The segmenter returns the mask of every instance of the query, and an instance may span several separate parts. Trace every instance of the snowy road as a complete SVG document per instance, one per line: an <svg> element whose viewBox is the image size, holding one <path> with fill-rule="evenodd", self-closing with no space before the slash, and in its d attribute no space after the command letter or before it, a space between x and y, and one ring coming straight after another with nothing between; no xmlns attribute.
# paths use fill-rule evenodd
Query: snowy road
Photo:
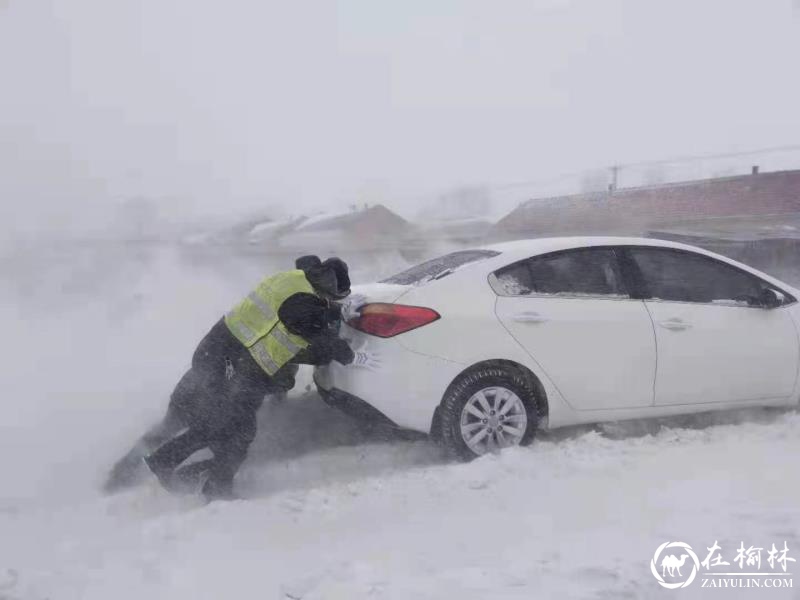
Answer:
<svg viewBox="0 0 800 600"><path fill-rule="evenodd" d="M762 546L785 541L800 552L800 415L794 412L762 412L572 430L546 436L532 447L484 457L470 464L445 463L436 448L426 442L383 442L361 436L353 424L308 393L264 409L261 435L240 479L245 500L204 506L193 498L172 498L152 485L108 499L95 490L108 464L158 415L201 330L241 291L236 286L212 285L194 273L176 275L175 265L166 260L137 278L138 305L128 307L122 324L113 319L123 293L21 319L14 303L4 303L4 329L15 344L4 347L0 423L0 596L3 600L214 599L224 598L367 599L696 598L798 598L798 590L707 590L698 582L683 590L662 590L649 570L656 547L669 540L687 541L703 559L707 547L717 541L731 562L740 542ZM204 303L182 302L191 295Z"/></svg>
<svg viewBox="0 0 800 600"><path fill-rule="evenodd" d="M710 591L697 588L675 592L659 589L649 570L649 558L660 543L678 538L699 548L716 540L730 550L741 541L787 540L790 548L800 546L797 455L800 451L800 415L793 413L752 413L739 422L693 428L665 428L653 435L625 437L626 431L581 431L464 465L441 464L437 450L426 443L372 443L321 450L261 464L256 456L242 476L246 500L202 506L194 498L172 498L152 486L115 497L39 506L6 504L0 513L0 563L18 574L6 573L6 599L205 598L397 598L603 598L702 597ZM292 422L294 410L327 411L308 397L294 401L310 405L278 411L266 433ZM763 597L764 590L727 590L723 597ZM772 590L769 598L797 597L796 590Z"/></svg>

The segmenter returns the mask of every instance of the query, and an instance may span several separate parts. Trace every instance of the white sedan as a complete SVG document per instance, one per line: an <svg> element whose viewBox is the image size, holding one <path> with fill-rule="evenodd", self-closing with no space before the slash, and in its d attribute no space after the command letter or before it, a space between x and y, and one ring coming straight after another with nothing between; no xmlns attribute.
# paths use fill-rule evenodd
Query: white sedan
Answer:
<svg viewBox="0 0 800 600"><path fill-rule="evenodd" d="M652 239L587 237L526 240L456 252L428 261L380 282L353 289L369 298L358 317L343 325L341 333L356 348L379 354L381 365L373 370L331 364L314 372L318 389L327 401L345 410L430 435L465 460L504 447L531 443L538 428L551 429L574 424L662 416L747 406L797 405L798 399L800 292L770 276L732 260L694 247Z"/></svg>

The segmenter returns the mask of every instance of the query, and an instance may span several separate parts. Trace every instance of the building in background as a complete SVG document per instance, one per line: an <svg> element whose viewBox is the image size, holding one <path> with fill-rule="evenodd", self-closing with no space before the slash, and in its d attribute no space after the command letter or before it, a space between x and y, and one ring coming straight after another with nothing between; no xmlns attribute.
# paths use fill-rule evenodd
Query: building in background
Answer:
<svg viewBox="0 0 800 600"><path fill-rule="evenodd" d="M331 252L343 247L367 250L395 249L401 245L411 229L410 223L381 204L380 204L338 213L324 213L310 217L299 223L296 227L280 236L278 244L281 249L319 253Z"/></svg>
<svg viewBox="0 0 800 600"><path fill-rule="evenodd" d="M216 261L222 253L238 260L262 259L267 254L288 264L300 254L339 255L353 264L377 264L379 272L389 273L406 265L453 250L506 240L563 235L638 235L683 241L725 254L766 270L779 262L784 265L800 264L800 169L765 173L753 168L751 174L617 189L613 188L525 201L495 223L489 215L492 207L488 195L470 188L442 197L412 223L380 204L355 206L341 212L282 218L251 218L192 238L191 256L210 254Z"/></svg>
<svg viewBox="0 0 800 600"><path fill-rule="evenodd" d="M793 236L800 231L800 170L763 173L754 168L752 174L747 175L614 190L527 201L498 221L489 233L491 239L504 240L557 235L643 235L657 231L675 234L700 234L712 237L744 235L760 237Z"/></svg>

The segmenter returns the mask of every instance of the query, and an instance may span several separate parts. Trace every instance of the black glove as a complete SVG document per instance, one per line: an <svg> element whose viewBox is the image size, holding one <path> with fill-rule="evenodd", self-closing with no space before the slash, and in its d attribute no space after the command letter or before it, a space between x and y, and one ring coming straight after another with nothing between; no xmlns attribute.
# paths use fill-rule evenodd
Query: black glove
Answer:
<svg viewBox="0 0 800 600"><path fill-rule="evenodd" d="M329 324L337 324L337 322L342 320L342 305L335 303L330 303L327 309L326 314L326 319Z"/></svg>
<svg viewBox="0 0 800 600"><path fill-rule="evenodd" d="M340 338L338 338L333 341L332 348L332 360L335 360L343 365L347 365L353 362L355 355L347 342Z"/></svg>

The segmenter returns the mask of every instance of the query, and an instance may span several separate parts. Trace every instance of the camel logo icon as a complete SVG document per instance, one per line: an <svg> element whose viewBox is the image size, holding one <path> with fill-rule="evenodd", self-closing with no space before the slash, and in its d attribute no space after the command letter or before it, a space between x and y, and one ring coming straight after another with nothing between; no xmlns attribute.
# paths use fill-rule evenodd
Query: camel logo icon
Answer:
<svg viewBox="0 0 800 600"><path fill-rule="evenodd" d="M651 571L661 586L670 589L685 588L695 579L701 563L689 544L677 542L666 542L658 547L651 561ZM665 551L672 548L672 552ZM687 559L690 559L687 565Z"/></svg>

